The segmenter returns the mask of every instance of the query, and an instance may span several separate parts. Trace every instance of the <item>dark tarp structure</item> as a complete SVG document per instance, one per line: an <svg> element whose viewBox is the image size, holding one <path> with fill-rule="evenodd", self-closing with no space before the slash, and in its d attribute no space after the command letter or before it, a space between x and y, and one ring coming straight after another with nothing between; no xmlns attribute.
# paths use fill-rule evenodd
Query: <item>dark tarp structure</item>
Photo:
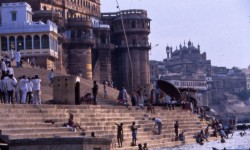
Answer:
<svg viewBox="0 0 250 150"><path fill-rule="evenodd" d="M181 99L181 94L179 90L174 85L169 82L162 80L158 80L157 83L158 86L163 92L171 97L173 97L177 100Z"/></svg>

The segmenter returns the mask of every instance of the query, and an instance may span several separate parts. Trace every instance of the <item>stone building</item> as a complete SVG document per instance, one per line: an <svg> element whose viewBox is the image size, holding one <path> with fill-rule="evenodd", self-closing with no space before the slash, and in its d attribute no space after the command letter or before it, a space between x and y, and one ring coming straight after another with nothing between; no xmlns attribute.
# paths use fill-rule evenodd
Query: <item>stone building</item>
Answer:
<svg viewBox="0 0 250 150"><path fill-rule="evenodd" d="M181 43L178 50L177 46L175 51L172 50L172 47L167 46L166 49L166 53L168 54L168 58L164 59L167 71L175 73L181 73L184 75L190 75L197 72L198 71L202 71L208 76L212 75L211 74L211 60L207 60L206 53L206 52L201 53L200 50L200 46L198 43L197 49L193 44L190 40L189 40L186 47L186 43L184 41L184 45L183 47Z"/></svg>
<svg viewBox="0 0 250 150"><path fill-rule="evenodd" d="M248 68L243 70L243 72L245 73L246 79L247 89L250 93L250 66L249 64Z"/></svg>
<svg viewBox="0 0 250 150"><path fill-rule="evenodd" d="M58 52L56 59L56 69L63 72L68 72L75 75L80 75L84 78L91 80L97 80L98 82L109 81L113 80L115 86L119 88L124 86L128 89L132 89L132 85L146 85L150 83L149 74L149 61L148 52L151 47L148 41L148 35L150 32L150 20L147 16L147 12L143 10L129 10L112 13L100 13L100 0L41 0L37 1L31 0L1 0L0 4L14 2L28 2L33 10L33 20L41 23L50 20L58 25L58 33L59 35L57 48ZM129 50L128 52L121 24L122 20L124 21L125 29L128 39L128 44ZM120 19L122 15L124 19Z"/></svg>
<svg viewBox="0 0 250 150"><path fill-rule="evenodd" d="M32 10L30 5L26 3L3 3L0 9L0 18L1 22L0 27L0 48L3 55L9 55L11 51L18 50L21 52L22 58L31 60L34 59L37 64L44 68L50 69L54 67L54 60L58 58L58 37L60 37L57 30L57 26L55 24L48 20L44 23L40 21L36 22L32 22Z"/></svg>
<svg viewBox="0 0 250 150"><path fill-rule="evenodd" d="M135 89L142 86L148 86L150 83L149 60L149 50L152 48L148 41L148 36L150 32L150 20L147 16L147 12L144 10L126 10L115 13L102 13L101 18L102 22L110 25L111 29L111 43L115 44L115 49L112 54L112 74L114 82L116 87L120 88L124 86L130 89ZM125 32L127 36L127 40L124 35L123 24L124 26Z"/></svg>

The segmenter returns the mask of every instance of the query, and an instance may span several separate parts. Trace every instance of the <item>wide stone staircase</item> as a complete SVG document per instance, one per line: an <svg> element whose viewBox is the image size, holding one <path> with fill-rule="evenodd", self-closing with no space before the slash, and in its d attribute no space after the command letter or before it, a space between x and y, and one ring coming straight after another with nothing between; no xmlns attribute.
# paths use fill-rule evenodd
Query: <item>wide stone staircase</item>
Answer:
<svg viewBox="0 0 250 150"><path fill-rule="evenodd" d="M131 150L135 150L139 148L130 146L131 144L131 132L130 127L133 121L135 121L138 128L137 139L137 143L147 143L150 148L163 147L169 147L177 145L192 143L194 142L193 136L203 128L204 130L204 126L200 121L196 115L190 115L189 111L185 111L179 108L170 111L168 110L164 110L160 107L156 107L156 113L152 113L132 107L128 108L122 106L100 105L80 105L76 106L62 105L39 105L41 106L14 104L0 104L1 121L0 124L0 139L9 144L12 140L23 139L59 138L72 137L90 137L92 131L95 133L96 137L111 138L113 139L113 149ZM72 131L68 128L62 125L68 121L70 113L74 114L75 122L79 123L82 128L86 129L85 135L82 135L82 130L77 130L76 132ZM116 134L117 130L115 123L124 123L124 139L123 148L117 148ZM185 143L178 141L174 141L174 124L177 119L180 125L179 133L184 129L186 137ZM163 121L162 135L154 135L153 130L154 123L150 118L157 117Z"/></svg>
<svg viewBox="0 0 250 150"><path fill-rule="evenodd" d="M28 77L33 77L38 74L42 81L41 83L42 99L42 103L46 104L47 103L53 103L53 86L49 86L49 81L48 76L50 71L36 67L32 68L29 64L24 64L22 68L19 68L13 67L14 71L14 75L17 79L18 78L22 76L25 75ZM101 101L97 101L98 104L105 105L109 104L108 105L117 103L117 98L119 91L113 88L109 87L107 87L108 98L106 99L104 99L102 98L104 94L103 90L103 86L102 84L98 84L99 89L98 92L98 97L103 99ZM91 93L92 91L93 83L92 81L81 78L80 82L80 86L81 96L83 96L87 93ZM55 75L58 76L67 76L67 74L62 73L58 71L55 71Z"/></svg>

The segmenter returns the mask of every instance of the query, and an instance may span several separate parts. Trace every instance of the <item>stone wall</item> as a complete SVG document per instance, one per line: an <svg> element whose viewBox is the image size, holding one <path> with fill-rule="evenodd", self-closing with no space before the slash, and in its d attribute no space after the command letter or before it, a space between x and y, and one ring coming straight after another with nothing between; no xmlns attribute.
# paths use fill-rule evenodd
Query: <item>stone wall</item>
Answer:
<svg viewBox="0 0 250 150"><path fill-rule="evenodd" d="M9 150L111 150L112 148L111 144L113 140L109 139L97 138L93 138L89 137L91 138L67 138L39 139L35 139L29 140L31 139L14 140L10 141L9 148Z"/></svg>

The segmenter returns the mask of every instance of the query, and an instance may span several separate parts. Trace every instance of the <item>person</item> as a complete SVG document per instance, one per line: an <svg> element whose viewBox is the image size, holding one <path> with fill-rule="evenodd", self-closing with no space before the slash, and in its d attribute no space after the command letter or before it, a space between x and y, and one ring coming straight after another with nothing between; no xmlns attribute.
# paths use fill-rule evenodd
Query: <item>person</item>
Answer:
<svg viewBox="0 0 250 150"><path fill-rule="evenodd" d="M203 130L201 130L200 134L201 138L206 140L208 143L208 140L206 136L205 135Z"/></svg>
<svg viewBox="0 0 250 150"><path fill-rule="evenodd" d="M163 109L167 109L169 106L169 110L171 110L171 103L170 105L171 101L171 97L167 95L166 94L163 100Z"/></svg>
<svg viewBox="0 0 250 150"><path fill-rule="evenodd" d="M35 64L35 60L34 56L31 60L31 65L34 69Z"/></svg>
<svg viewBox="0 0 250 150"><path fill-rule="evenodd" d="M208 138L210 136L209 131L209 126L207 126L205 130L205 136Z"/></svg>
<svg viewBox="0 0 250 150"><path fill-rule="evenodd" d="M183 130L179 135L179 137L178 137L180 141L185 141L185 137L184 132Z"/></svg>
<svg viewBox="0 0 250 150"><path fill-rule="evenodd" d="M53 83L54 74L54 70L52 68L50 72L49 73L49 77L48 75L49 79L49 83L50 81L49 86Z"/></svg>
<svg viewBox="0 0 250 150"><path fill-rule="evenodd" d="M11 60L7 54L5 57L5 62L7 66L11 63Z"/></svg>
<svg viewBox="0 0 250 150"><path fill-rule="evenodd" d="M150 113L155 113L155 111L152 101L148 101L148 103L147 110L150 111L152 112Z"/></svg>
<svg viewBox="0 0 250 150"><path fill-rule="evenodd" d="M94 103L96 106L97 102L96 99L98 91L98 86L96 81L94 81L93 84L92 92L94 99Z"/></svg>
<svg viewBox="0 0 250 150"><path fill-rule="evenodd" d="M158 86L156 86L155 92L156 102L154 103L159 104L160 100L159 102L160 90Z"/></svg>
<svg viewBox="0 0 250 150"><path fill-rule="evenodd" d="M133 122L131 127L132 135L132 146L136 146L136 142L137 132L137 128L135 126L135 122Z"/></svg>
<svg viewBox="0 0 250 150"><path fill-rule="evenodd" d="M5 62L4 59L1 59L1 66L2 76L6 74L7 70L7 67Z"/></svg>
<svg viewBox="0 0 250 150"><path fill-rule="evenodd" d="M29 82L25 75L23 76L22 77L20 81L19 80L19 85L21 92L21 104L25 104L26 102L27 91L28 91L27 87L27 83Z"/></svg>
<svg viewBox="0 0 250 150"><path fill-rule="evenodd" d="M33 90L32 92L33 86L33 82L31 82L31 80L28 76L27 90L27 96L26 97L28 98L28 102L27 100L28 104L32 104L33 102Z"/></svg>
<svg viewBox="0 0 250 150"><path fill-rule="evenodd" d="M162 125L163 125L162 121L158 118L154 118L151 120L155 121L154 129L157 125L158 127L158 133L156 134L160 135L162 130Z"/></svg>
<svg viewBox="0 0 250 150"><path fill-rule="evenodd" d="M194 113L194 107L192 102L188 103L190 104L190 115L193 115Z"/></svg>
<svg viewBox="0 0 250 150"><path fill-rule="evenodd" d="M136 98L136 94L135 89L132 93L131 100L132 106L136 106L136 100L137 102Z"/></svg>
<svg viewBox="0 0 250 150"><path fill-rule="evenodd" d="M85 131L85 129L81 128L79 124L74 122L74 115L72 114L70 114L67 125L72 128L73 131L76 131L76 128L78 128L83 131Z"/></svg>
<svg viewBox="0 0 250 150"><path fill-rule="evenodd" d="M122 147L123 139L123 123L120 123L120 126L119 124L115 124L117 125L117 136L118 146L121 147Z"/></svg>
<svg viewBox="0 0 250 150"><path fill-rule="evenodd" d="M95 134L95 132L91 132L91 137L96 137Z"/></svg>
<svg viewBox="0 0 250 150"><path fill-rule="evenodd" d="M174 123L175 134L176 140L178 138L178 134L179 124L177 120L175 124Z"/></svg>
<svg viewBox="0 0 250 150"><path fill-rule="evenodd" d="M32 92L33 90L33 104L37 104L35 105L41 104L41 80L38 75L34 75L36 76L30 81L33 83Z"/></svg>
<svg viewBox="0 0 250 150"><path fill-rule="evenodd" d="M122 88L119 93L118 98L119 102L117 103L122 103L126 105L127 101L127 92L125 88L126 87L122 87Z"/></svg>
<svg viewBox="0 0 250 150"><path fill-rule="evenodd" d="M17 50L14 55L16 63L16 67L19 68L21 64L21 55L19 51L20 50Z"/></svg>
<svg viewBox="0 0 250 150"><path fill-rule="evenodd" d="M104 98L107 98L107 88L106 90L107 86L107 82L105 81L103 82L104 92Z"/></svg>
<svg viewBox="0 0 250 150"><path fill-rule="evenodd" d="M147 143L144 143L143 150L148 150Z"/></svg>
<svg viewBox="0 0 250 150"><path fill-rule="evenodd" d="M8 80L7 81L7 88L8 102L14 104L13 98L14 90L17 84L17 80L16 79L13 75L14 74L10 75Z"/></svg>
<svg viewBox="0 0 250 150"><path fill-rule="evenodd" d="M142 145L143 144L138 144L138 150L143 150Z"/></svg>
<svg viewBox="0 0 250 150"><path fill-rule="evenodd" d="M14 71L12 67L11 68L11 63L10 63L7 68L7 71L8 75L13 75L14 77Z"/></svg>

